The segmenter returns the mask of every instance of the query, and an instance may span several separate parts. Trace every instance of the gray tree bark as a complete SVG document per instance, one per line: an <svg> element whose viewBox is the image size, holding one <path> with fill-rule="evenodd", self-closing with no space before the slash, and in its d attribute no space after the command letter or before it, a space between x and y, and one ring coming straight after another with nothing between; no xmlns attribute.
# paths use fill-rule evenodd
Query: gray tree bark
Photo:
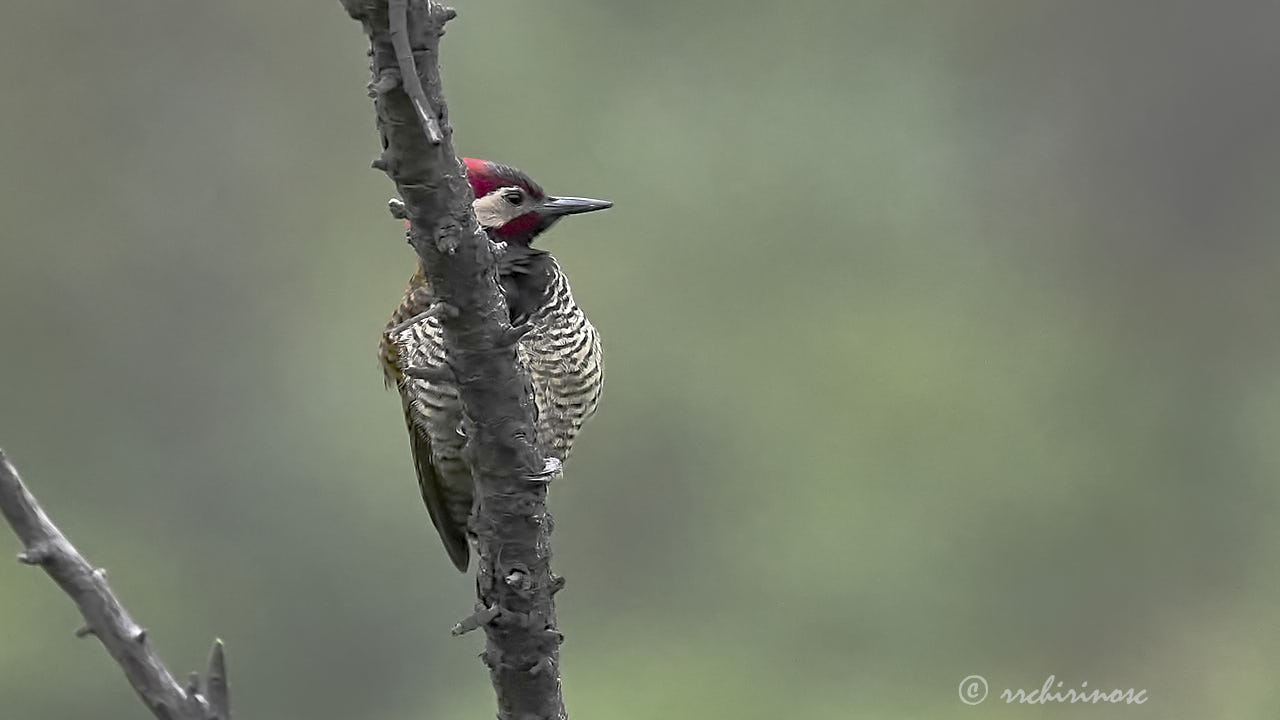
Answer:
<svg viewBox="0 0 1280 720"><path fill-rule="evenodd" d="M349 14L363 25L371 43L371 86L383 152L373 163L393 180L404 203L395 211L411 221L410 242L424 264L431 287L446 311L440 313L446 346L465 413L466 457L476 484L477 506L470 525L478 539L477 602L475 613L458 624L455 633L483 625L488 639L483 659L489 667L502 720L566 717L560 688L559 645L564 638L557 629L553 593L561 586L550 570L551 517L546 506L547 486L560 467L546 464L534 440L534 405L530 380L516 362L515 345L521 330L510 326L507 307L497 281L494 245L479 227L471 210L472 192L454 149L438 66L440 38L454 11L430 0L342 0Z"/></svg>

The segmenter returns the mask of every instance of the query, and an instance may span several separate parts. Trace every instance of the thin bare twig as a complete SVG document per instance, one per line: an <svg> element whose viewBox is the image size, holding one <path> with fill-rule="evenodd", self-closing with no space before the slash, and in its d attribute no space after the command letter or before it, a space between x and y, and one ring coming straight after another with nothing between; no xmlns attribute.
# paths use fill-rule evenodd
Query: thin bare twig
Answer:
<svg viewBox="0 0 1280 720"><path fill-rule="evenodd" d="M229 687L226 666L223 642L218 638L213 646L205 675L206 695L213 714L211 720L231 720Z"/></svg>
<svg viewBox="0 0 1280 720"><path fill-rule="evenodd" d="M230 720L229 708L226 702L225 665L220 642L215 645L221 704L214 708L199 691L197 676L195 689L180 686L147 640L147 632L134 621L108 586L105 572L89 563L52 522L34 497L23 484L15 468L0 449L0 510L25 549L18 554L18 561L31 565L39 565L74 602L85 620L85 625L75 632L78 637L95 636L121 668L133 688L154 716L162 720Z"/></svg>
<svg viewBox="0 0 1280 720"><path fill-rule="evenodd" d="M501 614L501 609L497 606L489 608L481 607L469 616L458 622L451 631L452 635L459 636L467 633L479 628L487 625Z"/></svg>
<svg viewBox="0 0 1280 720"><path fill-rule="evenodd" d="M408 15L408 0L389 0L389 29L391 41L394 48L404 90L409 97L429 141L433 145L439 145L443 138L435 113L423 89L418 73L409 37L407 13Z"/></svg>

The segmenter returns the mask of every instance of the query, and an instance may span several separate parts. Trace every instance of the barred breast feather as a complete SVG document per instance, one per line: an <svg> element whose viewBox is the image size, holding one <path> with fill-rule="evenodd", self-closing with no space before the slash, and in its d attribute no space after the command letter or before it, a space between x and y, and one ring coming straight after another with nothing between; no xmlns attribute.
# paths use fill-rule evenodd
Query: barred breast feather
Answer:
<svg viewBox="0 0 1280 720"><path fill-rule="evenodd" d="M433 301L424 275L419 271L411 280L409 288L383 334L379 353L388 384L395 384L401 397L415 466L424 503L453 563L464 572L470 559L466 529L474 495L472 477L461 455L466 440L461 427L462 414L456 387L448 381L407 378L403 369L410 367L447 368L439 317L423 315ZM596 411L602 388L602 353L598 333L574 301L567 279L550 255L541 255L533 270L539 301L527 307L512 307L512 317L531 326L517 346L517 358L532 379L537 416L537 440L544 455L565 461L585 420ZM531 270L519 270L526 279Z"/></svg>
<svg viewBox="0 0 1280 720"><path fill-rule="evenodd" d="M538 438L543 454L563 460L568 456L574 440L586 419L593 415L599 402L603 381L602 351L598 333L575 302L566 277L552 260L553 278L548 289L547 301L531 313L527 322L533 327L517 347L518 358L529 372L533 382L535 401L538 412Z"/></svg>

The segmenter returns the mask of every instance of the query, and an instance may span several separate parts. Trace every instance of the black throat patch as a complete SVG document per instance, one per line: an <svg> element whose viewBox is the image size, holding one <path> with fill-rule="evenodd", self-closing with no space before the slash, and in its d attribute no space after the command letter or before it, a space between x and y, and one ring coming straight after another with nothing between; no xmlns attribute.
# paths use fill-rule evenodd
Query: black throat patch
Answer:
<svg viewBox="0 0 1280 720"><path fill-rule="evenodd" d="M509 244L498 260L499 280L507 302L512 325L519 325L527 321L532 314L545 303L550 293L555 271L554 262L548 252L523 246Z"/></svg>

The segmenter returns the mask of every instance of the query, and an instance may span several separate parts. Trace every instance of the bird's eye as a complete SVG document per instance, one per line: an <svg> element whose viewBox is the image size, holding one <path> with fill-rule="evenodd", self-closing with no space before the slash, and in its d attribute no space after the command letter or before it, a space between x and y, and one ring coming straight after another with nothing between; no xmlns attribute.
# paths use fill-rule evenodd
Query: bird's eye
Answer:
<svg viewBox="0 0 1280 720"><path fill-rule="evenodd" d="M523 193L518 190L509 190L504 193L504 199L513 206L519 206L523 201Z"/></svg>

